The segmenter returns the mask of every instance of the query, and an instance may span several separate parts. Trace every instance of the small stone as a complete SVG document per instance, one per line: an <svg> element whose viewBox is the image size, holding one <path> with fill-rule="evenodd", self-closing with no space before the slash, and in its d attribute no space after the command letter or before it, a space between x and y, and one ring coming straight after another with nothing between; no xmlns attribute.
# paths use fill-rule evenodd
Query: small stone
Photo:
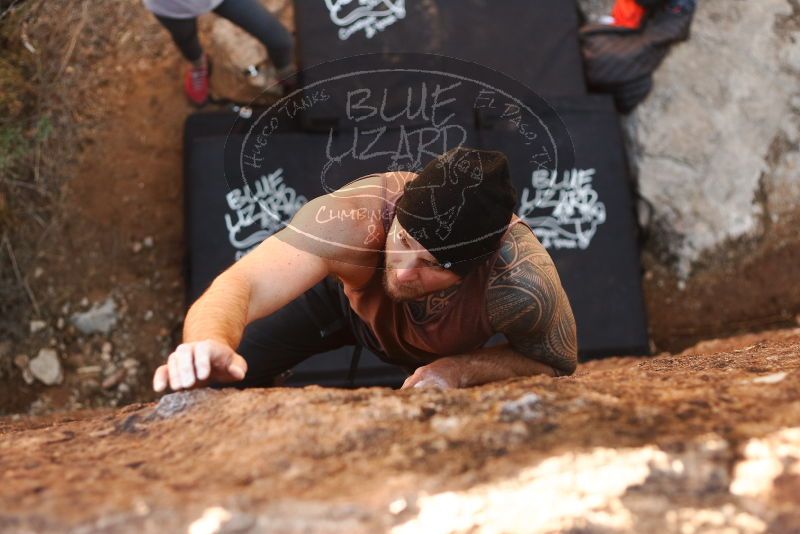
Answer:
<svg viewBox="0 0 800 534"><path fill-rule="evenodd" d="M97 374L101 372L102 368L97 365L91 365L89 366L83 366L78 368L77 371L78 374Z"/></svg>
<svg viewBox="0 0 800 534"><path fill-rule="evenodd" d="M70 319L73 325L84 334L101 333L108 334L117 322L116 305L110 296L103 303L94 305L86 312L73 314Z"/></svg>
<svg viewBox="0 0 800 534"><path fill-rule="evenodd" d="M140 364L139 365L139 361L133 358L125 358L122 363L123 367L129 370L137 369Z"/></svg>
<svg viewBox="0 0 800 534"><path fill-rule="evenodd" d="M209 533L214 533L223 531L223 527L230 521L233 516L228 510L218 506L205 509L202 516L194 521L189 525L188 532L192 534ZM224 530L228 530L226 527Z"/></svg>
<svg viewBox="0 0 800 534"><path fill-rule="evenodd" d="M113 346L111 342L107 341L106 341L102 344L101 351L102 353L107 354L111 354L112 352Z"/></svg>
<svg viewBox="0 0 800 534"><path fill-rule="evenodd" d="M87 297L83 297L80 302L80 305L85 308L86 307L89 305L89 301Z"/></svg>
<svg viewBox="0 0 800 534"><path fill-rule="evenodd" d="M131 248L132 252L136 254L140 252L141 251L143 247L141 243L137 241L132 244Z"/></svg>
<svg viewBox="0 0 800 534"><path fill-rule="evenodd" d="M155 408L154 407L153 415L159 418L164 419L172 417L199 403L219 395L218 391L206 388L202 388L197 390L176 392L162 396Z"/></svg>
<svg viewBox="0 0 800 534"><path fill-rule="evenodd" d="M144 315L144 319L145 321L149 321L153 318L154 314L152 310L147 310Z"/></svg>
<svg viewBox="0 0 800 534"><path fill-rule="evenodd" d="M534 393L529 393L516 400L505 403L501 408L500 419L507 422L517 420L529 421L537 419L541 416L541 397Z"/></svg>
<svg viewBox="0 0 800 534"><path fill-rule="evenodd" d="M147 248L152 248L154 245L154 240L152 236L146 236L143 240L143 246Z"/></svg>
<svg viewBox="0 0 800 534"><path fill-rule="evenodd" d="M14 363L18 368L23 369L27 369L29 364L29 357L25 354L20 354L14 357Z"/></svg>
<svg viewBox="0 0 800 534"><path fill-rule="evenodd" d="M65 324L64 318L63 317L59 317L57 320L56 325L57 329L61 330L64 328Z"/></svg>
<svg viewBox="0 0 800 534"><path fill-rule="evenodd" d="M119 392L124 394L128 393L132 390L131 389L129 385L123 382L119 384L117 388Z"/></svg>
<svg viewBox="0 0 800 534"><path fill-rule="evenodd" d="M452 433L460 429L464 423L461 419L452 416L448 417L444 416L434 416L430 421L432 429L439 433L446 434Z"/></svg>
<svg viewBox="0 0 800 534"><path fill-rule="evenodd" d="M44 270L40 267L36 267L34 271L34 279L35 277L37 279L41 277L44 272Z"/></svg>
<svg viewBox="0 0 800 534"><path fill-rule="evenodd" d="M35 380L33 375L30 369L26 368L22 370L22 376L25 383L29 385L33 384Z"/></svg>
<svg viewBox="0 0 800 534"><path fill-rule="evenodd" d="M389 505L389 512L394 515L400 514L401 513L408 508L408 504L405 498L400 498L393 501Z"/></svg>
<svg viewBox="0 0 800 534"><path fill-rule="evenodd" d="M101 385L103 389L110 389L116 386L122 382L125 377L126 373L126 369L119 369L114 372L104 379Z"/></svg>
<svg viewBox="0 0 800 534"><path fill-rule="evenodd" d="M102 361L106 362L110 362L112 358L110 353L104 352L103 353L102 351L101 356Z"/></svg>
<svg viewBox="0 0 800 534"><path fill-rule="evenodd" d="M63 382L63 375L60 362L57 354L55 350L47 348L42 348L35 358L30 361L29 368L34 377L47 385L54 385Z"/></svg>
<svg viewBox="0 0 800 534"><path fill-rule="evenodd" d="M61 309L61 313L64 315L68 314L70 309L70 307L69 303L66 303L62 305Z"/></svg>
<svg viewBox="0 0 800 534"><path fill-rule="evenodd" d="M773 384L777 383L785 379L788 373L784 372L778 372L775 373L755 378L752 380L754 383Z"/></svg>
<svg viewBox="0 0 800 534"><path fill-rule="evenodd" d="M36 333L44 329L47 325L46 321L40 320L31 320L29 324L30 332L32 334Z"/></svg>

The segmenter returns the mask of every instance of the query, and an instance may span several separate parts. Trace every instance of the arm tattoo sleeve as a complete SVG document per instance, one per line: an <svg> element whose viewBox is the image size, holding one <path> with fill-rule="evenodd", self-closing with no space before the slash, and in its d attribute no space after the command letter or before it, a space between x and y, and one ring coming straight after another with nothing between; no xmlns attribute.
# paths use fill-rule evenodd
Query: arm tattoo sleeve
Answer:
<svg viewBox="0 0 800 534"><path fill-rule="evenodd" d="M487 300L489 318L495 331L505 334L513 348L525 356L550 366L556 370L558 375L572 374L577 366L577 347L575 322L570 305L550 256L528 229L517 223L505 238L489 278Z"/></svg>

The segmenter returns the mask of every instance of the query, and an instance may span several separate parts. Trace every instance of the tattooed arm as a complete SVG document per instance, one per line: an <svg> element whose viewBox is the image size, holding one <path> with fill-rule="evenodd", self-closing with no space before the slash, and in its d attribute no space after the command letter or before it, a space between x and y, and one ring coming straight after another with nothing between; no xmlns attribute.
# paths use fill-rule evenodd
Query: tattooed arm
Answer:
<svg viewBox="0 0 800 534"><path fill-rule="evenodd" d="M490 276L487 298L489 317L495 331L505 334L514 350L526 357L549 366L559 375L568 375L573 373L577 365L577 346L575 322L571 307L551 258L529 229L516 224L504 242Z"/></svg>
<svg viewBox="0 0 800 534"><path fill-rule="evenodd" d="M489 319L495 331L503 333L509 340L507 344L478 350L468 354L442 358L420 368L404 383L403 387L465 387L515 377L542 374L560 376L572 374L577 366L576 328L571 308L551 258L529 229L517 224L506 237L491 272L487 289L487 302Z"/></svg>

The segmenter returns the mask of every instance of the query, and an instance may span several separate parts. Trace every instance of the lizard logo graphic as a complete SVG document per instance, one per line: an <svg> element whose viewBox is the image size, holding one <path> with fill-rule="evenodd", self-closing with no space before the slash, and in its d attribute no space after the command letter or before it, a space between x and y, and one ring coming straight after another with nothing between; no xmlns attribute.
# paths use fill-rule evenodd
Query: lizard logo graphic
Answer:
<svg viewBox="0 0 800 534"><path fill-rule="evenodd" d="M497 71L452 58L415 54L380 54L356 55L306 69L306 85L237 127L246 134L233 136L226 147L238 161L238 172L227 177L231 189L242 189L241 198L258 197L270 192L253 210L236 196L228 227L233 245L241 251L254 226L271 233L289 227L300 246L316 252L320 244L370 252L389 214L401 211L408 224L404 227L415 239L443 249L471 246L472 238L456 243L453 238L472 197L493 170L483 150L500 150L516 156L512 177L538 173L521 198L524 209L518 213L521 218L558 217L556 223L566 231L578 224L575 249L589 243L592 221L601 224L603 206L589 193L588 174L578 178L578 192L550 177L543 169L573 169L574 153L568 131L553 108L534 93ZM372 198L375 208L363 212L325 209L316 213L320 231L315 233L291 224L297 197L313 192L315 197L321 194ZM327 222L362 217L367 231L361 244L342 242L327 226ZM327 0L341 22L352 21L356 8L385 11L387 4L372 0ZM439 166L432 180L415 184L406 173L420 173L434 158ZM474 127L477 112L492 119L493 136L478 137ZM292 184L262 183L275 168L291 169ZM572 236L556 235L546 221L534 221L539 234L551 232L553 245L565 243ZM299 114L304 114L316 130L298 135L297 127ZM407 199L393 208L384 198ZM384 180L358 180L382 173ZM294 200L288 194L289 185L297 192ZM501 111L514 108L513 116ZM392 0L391 6L403 6L396 0Z"/></svg>
<svg viewBox="0 0 800 534"><path fill-rule="evenodd" d="M588 249L600 226L606 222L607 213L605 204L599 200L599 195L593 185L596 169L573 169L564 171L563 178L557 171L537 170L532 173L533 192L527 187L522 190L518 215L529 224L546 249Z"/></svg>
<svg viewBox="0 0 800 534"><path fill-rule="evenodd" d="M344 41L358 31L363 30L367 38L371 38L378 32L405 17L405 0L324 0L329 13L331 21L339 27L338 37Z"/></svg>
<svg viewBox="0 0 800 534"><path fill-rule="evenodd" d="M283 168L278 169L253 181L252 188L249 183L240 188L233 188L225 197L230 212L223 214L230 243L236 250L237 260L262 241L283 227L307 200L304 196L297 194L294 188L288 186L284 183Z"/></svg>

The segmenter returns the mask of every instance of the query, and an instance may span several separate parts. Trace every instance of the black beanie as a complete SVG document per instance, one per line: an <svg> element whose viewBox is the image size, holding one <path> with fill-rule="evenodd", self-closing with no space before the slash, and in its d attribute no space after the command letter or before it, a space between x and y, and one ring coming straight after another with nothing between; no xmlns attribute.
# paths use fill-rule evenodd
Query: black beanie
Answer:
<svg viewBox="0 0 800 534"><path fill-rule="evenodd" d="M516 192L510 180L507 157L501 152L458 147L436 158L425 166L416 178L405 184L403 197L397 202L396 215L403 228L435 257L440 264L463 277L488 255L496 251L509 224L517 198Z"/></svg>

